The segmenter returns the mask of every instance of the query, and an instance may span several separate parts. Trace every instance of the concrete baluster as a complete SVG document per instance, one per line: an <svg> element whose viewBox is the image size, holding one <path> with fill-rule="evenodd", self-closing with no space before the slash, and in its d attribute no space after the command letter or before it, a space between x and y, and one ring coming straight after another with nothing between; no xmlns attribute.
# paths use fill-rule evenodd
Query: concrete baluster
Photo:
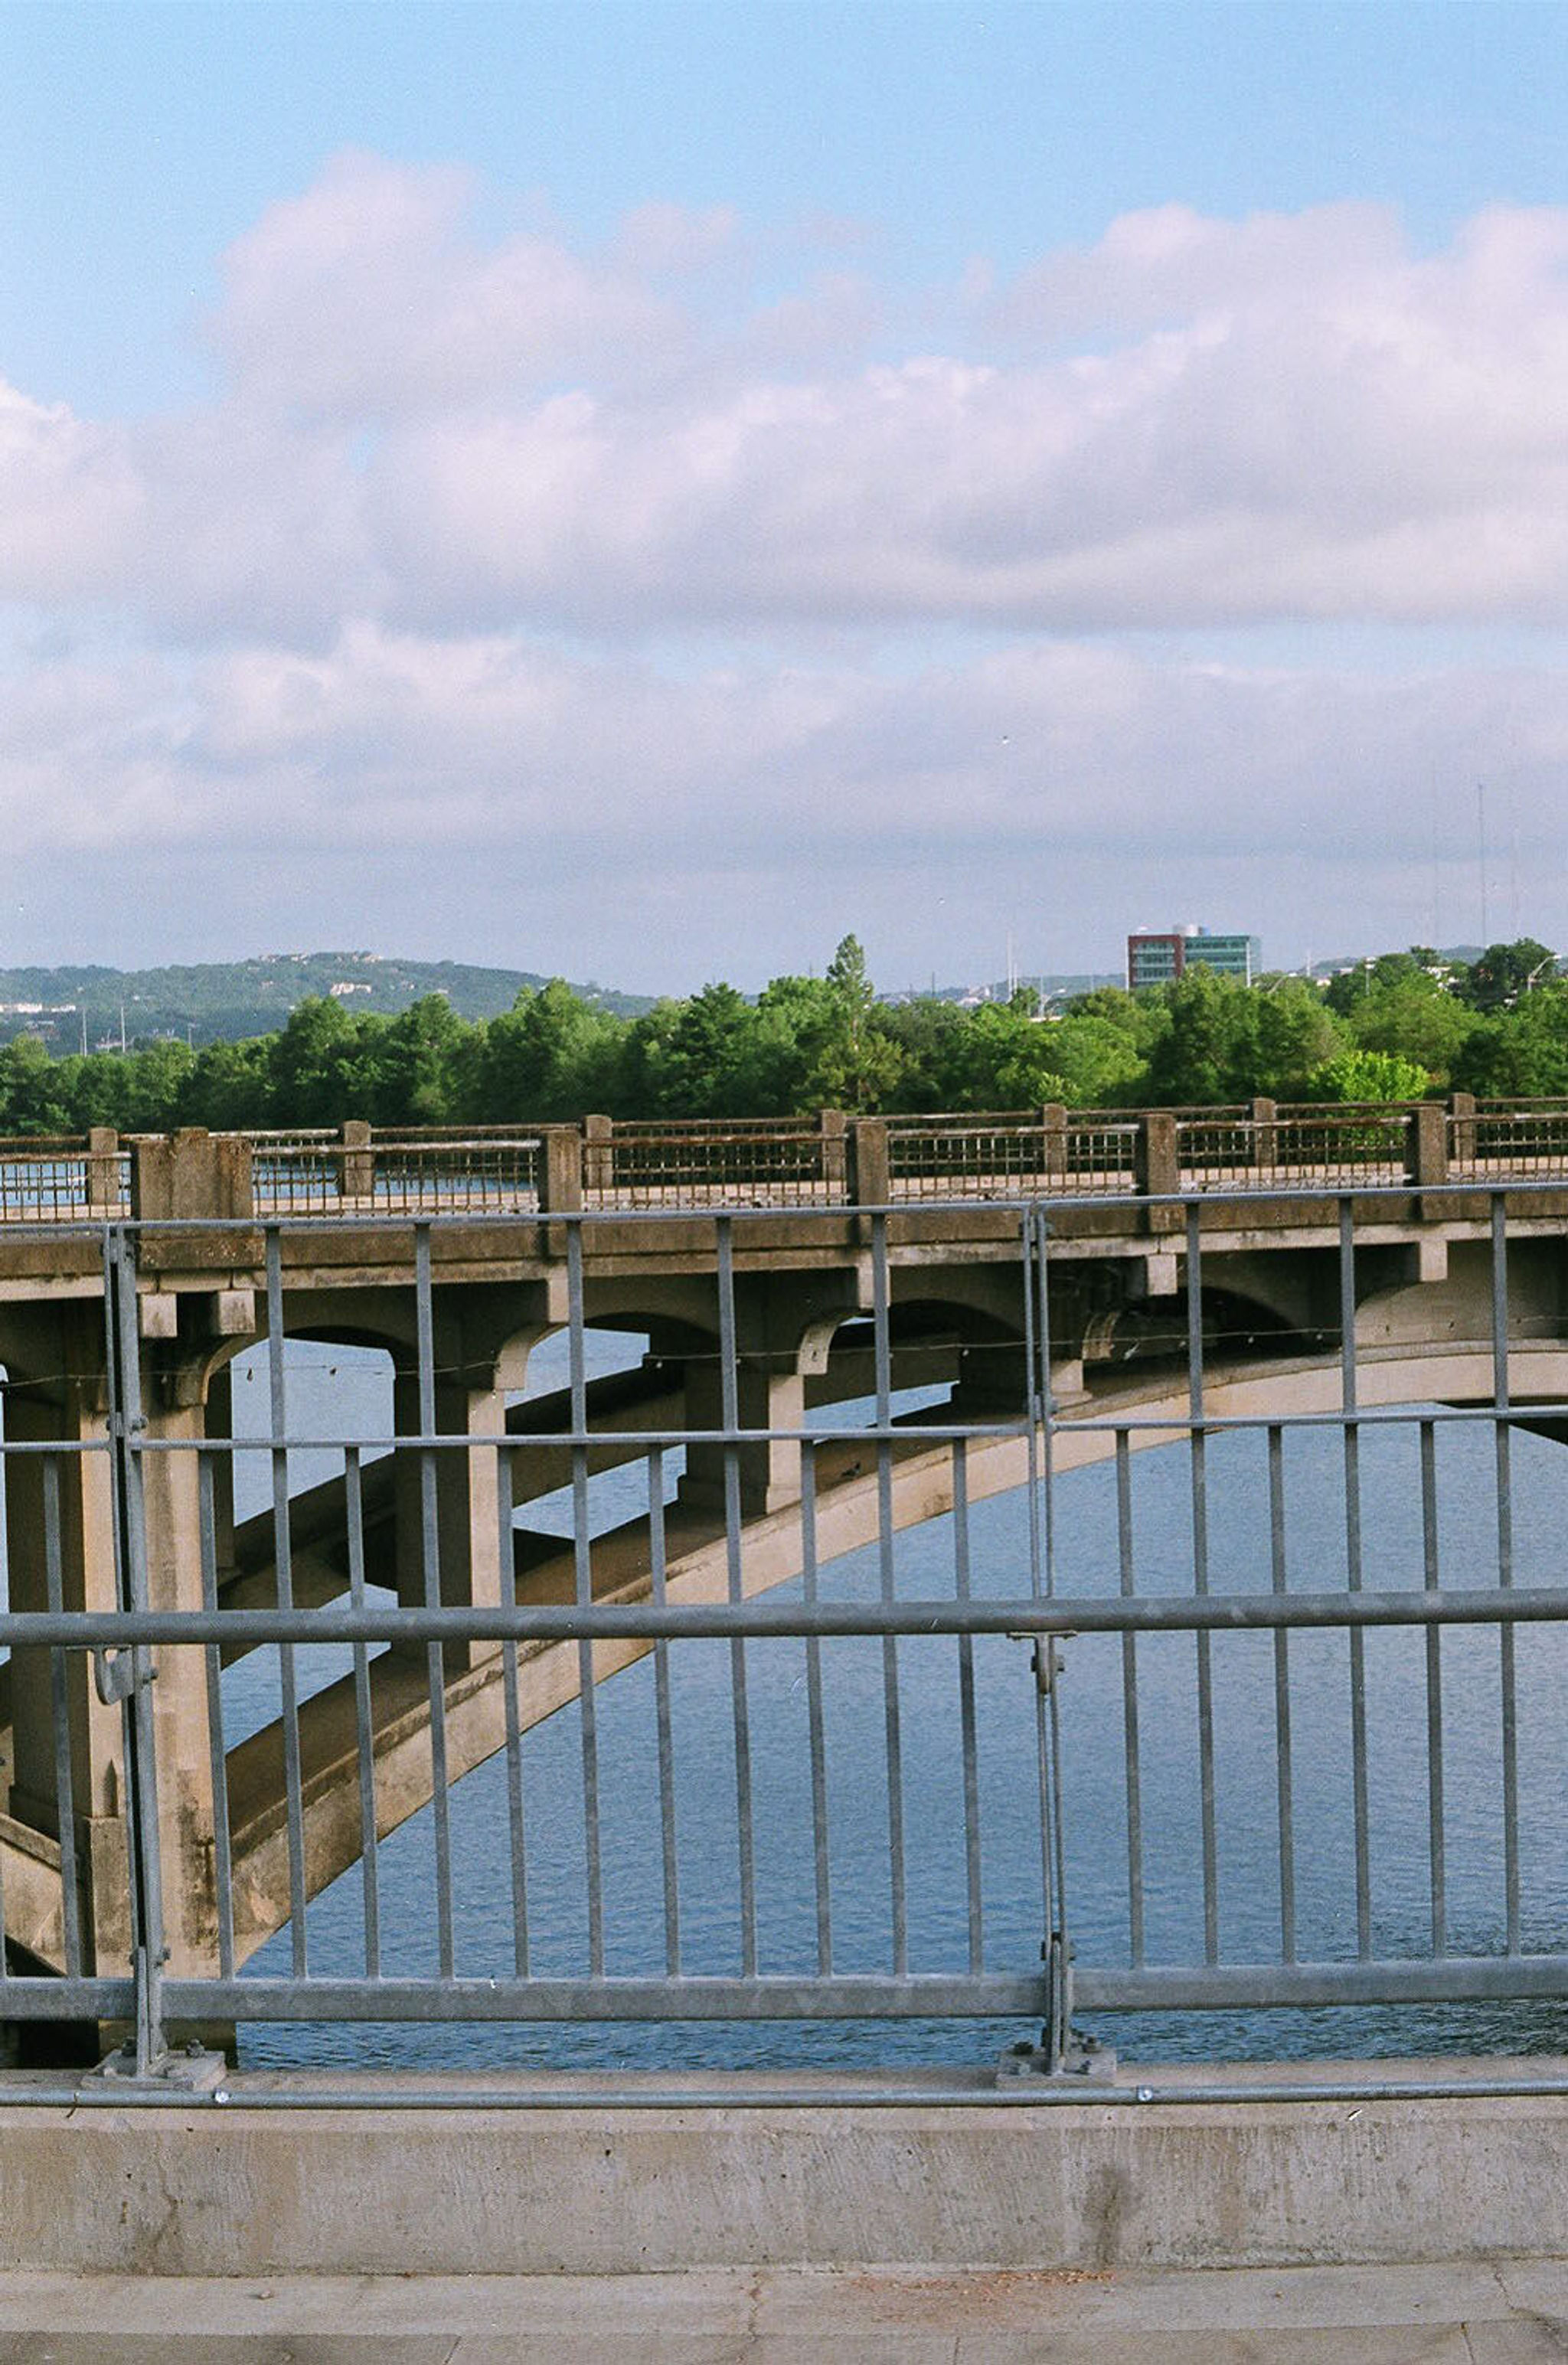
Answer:
<svg viewBox="0 0 1568 2365"><path fill-rule="evenodd" d="M822 1180L829 1203L839 1204L849 1199L847 1121L844 1112L837 1109L823 1109L818 1115Z"/></svg>
<svg viewBox="0 0 1568 2365"><path fill-rule="evenodd" d="M157 1222L250 1219L253 1214L252 1158L251 1142L241 1135L212 1135L204 1127L188 1127L169 1137L142 1138L132 1145L131 1213L136 1221Z"/></svg>
<svg viewBox="0 0 1568 2365"><path fill-rule="evenodd" d="M1050 1103L1043 1105L1041 1116L1045 1138L1043 1148L1042 1169L1046 1179L1052 1183L1065 1183L1068 1173L1068 1112L1065 1104Z"/></svg>
<svg viewBox="0 0 1568 2365"><path fill-rule="evenodd" d="M1272 1172L1277 1164L1277 1104L1271 1097L1256 1097L1251 1101L1250 1115L1252 1127L1251 1165L1256 1173L1264 1174Z"/></svg>
<svg viewBox="0 0 1568 2365"><path fill-rule="evenodd" d="M344 1201L368 1202L374 1199L374 1152L372 1147L372 1127L366 1120L348 1118L342 1126L342 1149L339 1160L340 1194Z"/></svg>
<svg viewBox="0 0 1568 2365"><path fill-rule="evenodd" d="M1407 1171L1412 1181L1420 1188L1439 1187L1448 1180L1447 1112L1440 1103L1423 1103L1410 1110L1407 1121Z"/></svg>
<svg viewBox="0 0 1568 2365"><path fill-rule="evenodd" d="M89 1128L86 1171L88 1209L110 1218L120 1213L119 1147L118 1131L113 1127L99 1126Z"/></svg>
<svg viewBox="0 0 1568 2365"><path fill-rule="evenodd" d="M555 1125L543 1128L544 1152L541 1175L541 1207L554 1213L579 1212L583 1205L584 1164L584 1136L575 1125Z"/></svg>
<svg viewBox="0 0 1568 2365"><path fill-rule="evenodd" d="M851 1204L862 1207L886 1206L891 1198L888 1122L882 1118L856 1118L849 1130L849 1160L848 1184Z"/></svg>
<svg viewBox="0 0 1568 2365"><path fill-rule="evenodd" d="M605 1199L612 1195L614 1180L613 1122L608 1115L589 1114L583 1119L583 1187L586 1194Z"/></svg>

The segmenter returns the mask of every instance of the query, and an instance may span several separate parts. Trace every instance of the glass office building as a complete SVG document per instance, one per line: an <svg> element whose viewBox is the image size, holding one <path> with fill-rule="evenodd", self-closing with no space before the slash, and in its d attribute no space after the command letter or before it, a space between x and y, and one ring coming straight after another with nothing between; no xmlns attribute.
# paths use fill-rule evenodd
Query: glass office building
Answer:
<svg viewBox="0 0 1568 2365"><path fill-rule="evenodd" d="M1129 990L1172 981L1182 976L1187 967L1201 963L1221 974L1238 977L1249 984L1260 969L1260 941L1256 936L1211 932L1203 927L1193 926L1166 932L1137 932L1128 936L1126 946L1126 972Z"/></svg>

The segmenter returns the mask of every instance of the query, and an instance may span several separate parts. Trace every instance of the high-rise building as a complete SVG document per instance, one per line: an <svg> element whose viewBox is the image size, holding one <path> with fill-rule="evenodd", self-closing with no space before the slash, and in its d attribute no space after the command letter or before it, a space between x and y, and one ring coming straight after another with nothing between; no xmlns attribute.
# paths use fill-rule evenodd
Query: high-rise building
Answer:
<svg viewBox="0 0 1568 2365"><path fill-rule="evenodd" d="M1129 991L1178 980L1188 967L1202 963L1221 974L1239 977L1249 984L1260 967L1260 940L1255 936L1216 933L1193 925L1166 932L1136 931L1126 939L1126 973Z"/></svg>

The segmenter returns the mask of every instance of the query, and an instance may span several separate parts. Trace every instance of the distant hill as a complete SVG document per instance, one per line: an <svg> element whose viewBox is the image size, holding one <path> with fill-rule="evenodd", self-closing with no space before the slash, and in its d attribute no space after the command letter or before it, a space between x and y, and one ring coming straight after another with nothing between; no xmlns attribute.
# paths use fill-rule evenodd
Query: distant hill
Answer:
<svg viewBox="0 0 1568 2365"><path fill-rule="evenodd" d="M126 1041L186 1036L194 1044L260 1035L281 1027L297 1003L312 995L337 998L351 1011L396 1014L424 996L439 992L467 1020L491 1016L510 1008L520 992L545 984L543 974L447 962L421 962L360 952L274 953L233 962L125 970L101 966L0 969L0 1042L25 1031L39 1034L57 1055L112 1043L118 1048L123 1025ZM575 988L585 999L619 1015L634 1014L651 1006L651 999L610 991L590 982Z"/></svg>

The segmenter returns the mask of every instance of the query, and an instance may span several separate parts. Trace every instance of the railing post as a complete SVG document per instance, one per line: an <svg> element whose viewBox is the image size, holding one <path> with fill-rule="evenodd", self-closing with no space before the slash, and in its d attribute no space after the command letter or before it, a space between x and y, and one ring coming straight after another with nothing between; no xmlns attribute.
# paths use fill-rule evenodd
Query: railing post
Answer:
<svg viewBox="0 0 1568 2365"><path fill-rule="evenodd" d="M1151 1111L1139 1116L1135 1147L1135 1185L1137 1195L1147 1197L1174 1197L1182 1189L1176 1115L1169 1111ZM1146 1228L1151 1232L1179 1228L1182 1219L1179 1206L1148 1208L1145 1217Z"/></svg>
<svg viewBox="0 0 1568 2365"><path fill-rule="evenodd" d="M366 1200L374 1198L374 1153L372 1148L372 1128L368 1121L361 1119L346 1119L342 1126L342 1154L340 1160L340 1194L343 1199Z"/></svg>
<svg viewBox="0 0 1568 2365"><path fill-rule="evenodd" d="M577 1126L558 1125L543 1127L544 1160L540 1179L542 1209L556 1213L580 1212L583 1203L584 1156L582 1134Z"/></svg>
<svg viewBox="0 0 1568 2365"><path fill-rule="evenodd" d="M830 1202L843 1203L851 1197L848 1182L848 1151L846 1115L841 1109L822 1109L818 1115L822 1180Z"/></svg>
<svg viewBox="0 0 1568 2365"><path fill-rule="evenodd" d="M87 1184L87 1203L90 1209L107 1211L117 1215L120 1212L118 1132L114 1127L96 1126L89 1129L86 1173Z"/></svg>
<svg viewBox="0 0 1568 2365"><path fill-rule="evenodd" d="M1044 1134L1042 1168L1045 1177L1054 1182L1064 1182L1068 1172L1067 1109L1065 1104L1051 1103L1042 1105L1041 1118Z"/></svg>
<svg viewBox="0 0 1568 2365"><path fill-rule="evenodd" d="M1250 1113L1253 1130L1251 1165L1256 1172L1271 1171L1277 1163L1277 1103L1271 1097L1253 1097Z"/></svg>
<svg viewBox="0 0 1568 2365"><path fill-rule="evenodd" d="M1452 1152L1455 1164L1462 1168L1473 1166L1477 1151L1476 1099L1470 1092L1457 1091L1451 1094L1450 1106L1453 1122Z"/></svg>
<svg viewBox="0 0 1568 2365"><path fill-rule="evenodd" d="M1136 1153L1135 1177L1138 1194L1148 1196L1176 1195L1181 1188L1176 1115L1167 1110L1144 1113L1139 1119Z"/></svg>
<svg viewBox="0 0 1568 2365"><path fill-rule="evenodd" d="M849 1128L848 1194L850 1203L858 1206L886 1206L890 1200L890 1173L887 1121L882 1118L857 1118Z"/></svg>
<svg viewBox="0 0 1568 2365"><path fill-rule="evenodd" d="M591 1114L585 1116L582 1126L583 1150L583 1188L588 1192L608 1195L612 1191L614 1175L613 1121L608 1115Z"/></svg>
<svg viewBox="0 0 1568 2365"><path fill-rule="evenodd" d="M171 1136L150 1137L132 1144L131 1207L133 1219L140 1221L250 1220L254 1213L251 1142L240 1135L212 1135L204 1127L188 1127Z"/></svg>
<svg viewBox="0 0 1568 2365"><path fill-rule="evenodd" d="M1422 1103L1410 1111L1408 1122L1408 1173L1415 1185L1423 1189L1439 1186L1448 1180L1447 1112L1440 1103Z"/></svg>

